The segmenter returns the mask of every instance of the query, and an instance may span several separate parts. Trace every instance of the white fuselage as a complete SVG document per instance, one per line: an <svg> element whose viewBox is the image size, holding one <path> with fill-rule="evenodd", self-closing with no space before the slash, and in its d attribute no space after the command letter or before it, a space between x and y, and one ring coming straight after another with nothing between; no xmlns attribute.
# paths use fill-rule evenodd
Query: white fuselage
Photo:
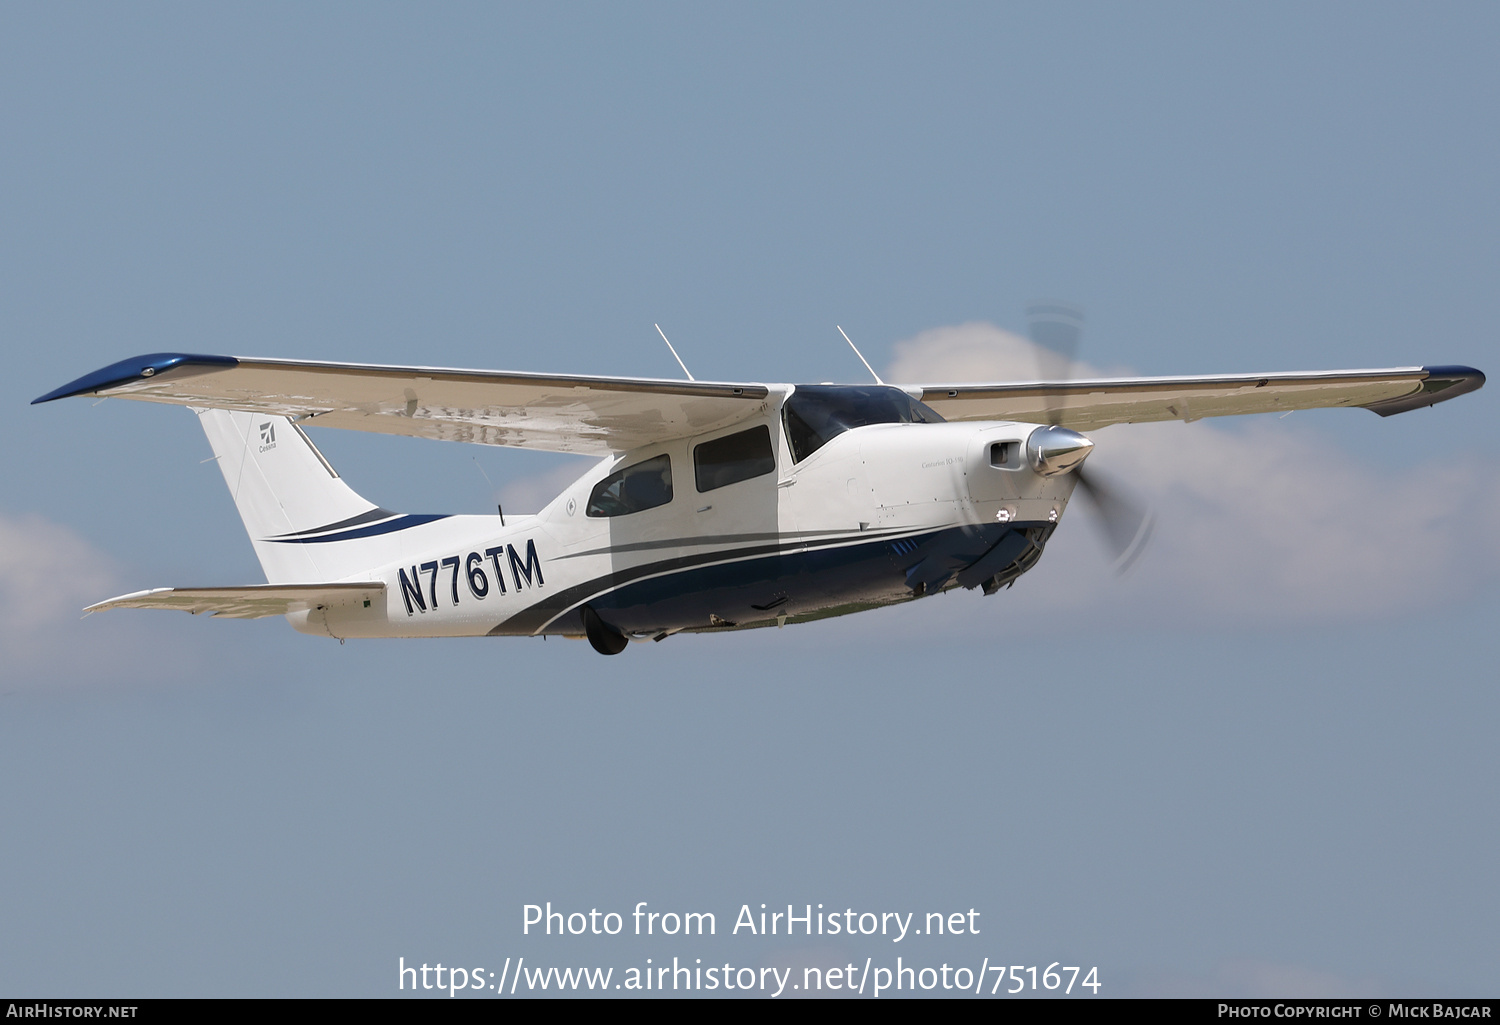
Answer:
<svg viewBox="0 0 1500 1025"><path fill-rule="evenodd" d="M659 637L682 630L721 629L798 621L900 601L958 585L977 586L959 574L1006 535L1030 528L1036 550L1062 514L1074 485L1073 474L1044 478L1027 464L1026 441L1036 425L1010 423L877 423L844 431L795 464L774 396L761 417L713 434L641 448L600 463L534 516L452 515L357 539L370 565L351 569L343 579L384 581L385 603L298 613L289 617L300 631L342 638L559 634L581 636L580 607L590 604L629 637ZM694 459L697 446L762 424L768 428L776 457L773 471L701 492ZM671 500L646 510L613 516L590 515L590 498L597 485L620 469L664 456L670 460ZM342 546L350 541L316 539L297 543Z"/></svg>

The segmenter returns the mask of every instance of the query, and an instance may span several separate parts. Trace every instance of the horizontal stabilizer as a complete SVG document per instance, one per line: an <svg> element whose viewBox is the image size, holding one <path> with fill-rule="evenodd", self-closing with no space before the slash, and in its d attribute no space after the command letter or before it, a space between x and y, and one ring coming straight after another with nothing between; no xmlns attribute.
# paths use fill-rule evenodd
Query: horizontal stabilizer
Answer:
<svg viewBox="0 0 1500 1025"><path fill-rule="evenodd" d="M385 583L368 581L343 583L269 584L233 587L181 588L158 588L125 595L89 606L84 611L88 613L115 608L143 608L174 609L197 614L205 613L232 618L257 618L331 607L369 605L384 601Z"/></svg>

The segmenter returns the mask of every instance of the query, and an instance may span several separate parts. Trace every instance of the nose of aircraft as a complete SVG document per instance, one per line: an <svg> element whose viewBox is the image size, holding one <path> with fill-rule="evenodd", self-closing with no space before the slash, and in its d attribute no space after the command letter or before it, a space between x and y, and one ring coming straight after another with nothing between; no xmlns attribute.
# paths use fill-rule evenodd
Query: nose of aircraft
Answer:
<svg viewBox="0 0 1500 1025"><path fill-rule="evenodd" d="M1093 448L1093 442L1078 432L1058 426L1047 426L1033 431L1027 442L1027 453L1030 464L1037 473L1045 477L1049 477L1065 473L1079 467Z"/></svg>

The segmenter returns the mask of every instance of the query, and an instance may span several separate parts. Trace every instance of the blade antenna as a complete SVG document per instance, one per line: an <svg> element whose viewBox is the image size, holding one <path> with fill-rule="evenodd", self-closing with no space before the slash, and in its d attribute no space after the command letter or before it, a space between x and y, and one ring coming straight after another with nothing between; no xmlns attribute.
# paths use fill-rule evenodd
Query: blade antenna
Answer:
<svg viewBox="0 0 1500 1025"><path fill-rule="evenodd" d="M841 326L836 325L839 332L854 351L857 356L874 378L877 384L884 385L885 383L866 360Z"/></svg>
<svg viewBox="0 0 1500 1025"><path fill-rule="evenodd" d="M696 380L686 366L658 324L654 324L656 329L678 363L690 381Z"/></svg>
<svg viewBox="0 0 1500 1025"><path fill-rule="evenodd" d="M478 463L477 457L471 457L479 471L489 485L493 495L496 499L497 509L502 527L506 525L503 512L503 504L498 501L499 492L495 488L487 473L484 469L482 465Z"/></svg>

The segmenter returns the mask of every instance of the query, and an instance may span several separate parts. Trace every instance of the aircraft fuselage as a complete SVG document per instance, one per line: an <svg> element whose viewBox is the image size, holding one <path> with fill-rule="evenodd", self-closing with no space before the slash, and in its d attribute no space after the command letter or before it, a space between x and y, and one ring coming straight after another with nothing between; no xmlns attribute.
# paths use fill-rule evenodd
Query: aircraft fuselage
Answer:
<svg viewBox="0 0 1500 1025"><path fill-rule="evenodd" d="M1034 565L1072 494L1074 475L1042 476L1027 461L1026 442L1037 425L1014 423L882 423L845 430L797 462L777 411L769 405L764 418L712 435L644 447L598 464L533 517L457 515L400 525L422 517L396 517L383 535L380 523L257 544L339 545L355 539L376 563L346 576L386 583L384 606L317 609L289 617L302 632L343 637L585 635L585 605L617 632L641 640L679 632L743 628L806 621L908 600L957 586L997 590ZM770 456L730 458L728 476L758 470L753 476L725 484L704 473L702 451L721 438L752 436L762 427L769 436ZM649 508L621 513L599 489L624 469L642 465L653 471Z"/></svg>

